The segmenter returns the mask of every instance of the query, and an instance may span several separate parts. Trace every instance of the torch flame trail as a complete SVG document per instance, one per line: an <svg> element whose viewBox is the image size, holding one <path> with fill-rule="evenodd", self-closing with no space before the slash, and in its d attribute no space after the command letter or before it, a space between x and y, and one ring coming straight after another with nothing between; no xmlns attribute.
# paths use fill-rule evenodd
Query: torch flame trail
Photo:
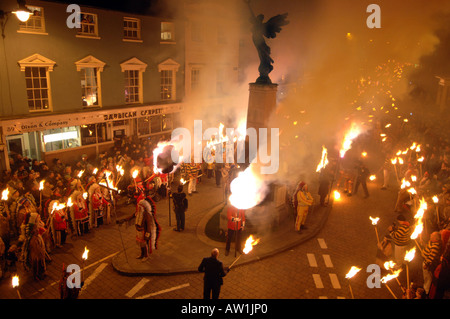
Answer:
<svg viewBox="0 0 450 319"><path fill-rule="evenodd" d="M352 123L350 130L347 132L342 143L342 145L340 151L340 157L342 158L344 157L346 152L350 149L353 141L356 137L358 137L361 132L359 128L357 127L355 123Z"/></svg>
<svg viewBox="0 0 450 319"><path fill-rule="evenodd" d="M350 270L346 275L345 278L348 279L353 277L362 269L355 266L352 266Z"/></svg>
<svg viewBox="0 0 450 319"><path fill-rule="evenodd" d="M328 163L327 154L327 150L324 145L323 147L322 145L322 154L321 161L319 163L317 167L316 172L318 172L324 168L325 168Z"/></svg>

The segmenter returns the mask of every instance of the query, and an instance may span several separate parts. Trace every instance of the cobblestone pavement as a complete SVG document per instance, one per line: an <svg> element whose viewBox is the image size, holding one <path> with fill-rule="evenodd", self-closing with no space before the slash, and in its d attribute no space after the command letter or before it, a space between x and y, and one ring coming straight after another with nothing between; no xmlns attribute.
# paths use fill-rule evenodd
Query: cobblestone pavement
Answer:
<svg viewBox="0 0 450 319"><path fill-rule="evenodd" d="M331 210L316 211L309 216L307 222L308 229L301 235L294 232L292 216L278 236L264 237L249 255L244 255L225 278L221 293L221 299L351 299L350 287L356 299L394 299L386 287L368 289L366 282L367 276L366 267L375 262L376 248L376 234L368 216L381 218L378 226L380 237L395 219L396 215L393 211L396 195L396 190L381 191L376 183L369 183L370 198L364 200L361 194L351 197L343 196L340 201L335 201ZM217 246L223 252L224 243L209 241L198 235L198 229L210 211L222 203L220 189L215 187L212 181L206 179L198 187L199 193L191 197L185 233L172 232L174 221L173 215L169 227L168 203L166 199L158 202L158 220L163 228L160 248L148 259L146 268L152 271L152 265L164 260L169 255L173 262L166 265L167 273L155 273L151 275L143 275L141 270L132 269L125 274L118 272L112 261L126 257L133 263L138 252L134 237L134 227L119 226L115 224L105 225L80 238L69 239L63 248L55 249L51 254L53 261L48 267L46 279L37 282L33 280L18 265L18 270L21 280L19 289L22 297L29 299L55 299L59 298L58 285L63 265L74 263L82 266L81 256L86 246L90 250L88 260L84 266L85 285L78 299L168 299L193 300L202 298L203 275L195 271L202 258L192 256L209 256L210 248ZM10 277L0 281L0 299L18 299L17 294L11 287ZM412 281L421 282L420 261L419 257L410 266L410 276ZM344 279L351 266L363 268L352 280ZM116 214L119 218L133 212L133 206L119 207ZM395 281L390 281L389 286L397 298L401 298L401 289ZM234 259L234 253L226 257L221 253L220 258L227 267ZM405 271L399 277L401 284L406 285ZM180 243L182 250L191 250L180 253L175 243ZM325 223L321 224L319 216L325 217ZM189 266L179 269L182 262ZM265 246L272 247L270 251Z"/></svg>

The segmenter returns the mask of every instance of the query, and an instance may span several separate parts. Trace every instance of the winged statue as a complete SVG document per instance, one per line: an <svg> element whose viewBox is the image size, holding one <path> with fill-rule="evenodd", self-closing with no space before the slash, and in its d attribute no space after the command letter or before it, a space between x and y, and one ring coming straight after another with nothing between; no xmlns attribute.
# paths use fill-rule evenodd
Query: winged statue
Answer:
<svg viewBox="0 0 450 319"><path fill-rule="evenodd" d="M244 0L248 6L251 14L250 21L252 25L252 40L257 50L260 61L258 69L260 76L257 78L256 83L264 84L268 84L272 83L270 79L269 74L273 69L274 60L270 57L271 51L264 38L271 39L277 37L276 36L282 29L281 27L289 24L287 17L287 13L276 15L264 22L264 15L260 14L256 16L250 6L250 0Z"/></svg>

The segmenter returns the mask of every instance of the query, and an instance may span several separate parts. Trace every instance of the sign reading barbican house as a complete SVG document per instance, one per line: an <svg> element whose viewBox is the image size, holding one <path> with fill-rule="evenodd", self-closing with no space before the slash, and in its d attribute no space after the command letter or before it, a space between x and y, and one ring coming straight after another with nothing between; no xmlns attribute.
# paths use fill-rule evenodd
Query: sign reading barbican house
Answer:
<svg viewBox="0 0 450 319"><path fill-rule="evenodd" d="M52 115L31 117L11 120L6 120L0 121L0 125L3 130L3 134L10 135L26 133L66 127L73 126L78 126L86 124L92 124L125 119L132 119L141 117L156 116L154 115L174 113L182 111L183 108L181 104L176 103L162 106L151 106L123 109L92 111L94 112L75 113L60 115Z"/></svg>

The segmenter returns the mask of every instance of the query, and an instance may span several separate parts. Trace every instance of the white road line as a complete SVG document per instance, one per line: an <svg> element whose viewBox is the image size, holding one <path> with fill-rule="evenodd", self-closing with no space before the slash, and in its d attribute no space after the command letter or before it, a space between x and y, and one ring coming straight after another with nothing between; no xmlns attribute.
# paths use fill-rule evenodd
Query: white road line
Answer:
<svg viewBox="0 0 450 319"><path fill-rule="evenodd" d="M321 278L319 274L313 274L313 278L317 289L318 287L319 289L324 288Z"/></svg>
<svg viewBox="0 0 450 319"><path fill-rule="evenodd" d="M149 279L144 278L140 281L126 294L124 295L126 296L130 298L131 298L141 289L142 289L145 284L149 282Z"/></svg>
<svg viewBox="0 0 450 319"><path fill-rule="evenodd" d="M336 274L332 274L333 273L329 274L329 275L333 288L337 289L341 289L341 288L338 278Z"/></svg>
<svg viewBox="0 0 450 319"><path fill-rule="evenodd" d="M151 297L157 295L165 293L176 290L190 286L190 284L188 283L186 284L185 284L177 286L167 289L145 295L144 296L136 297L136 299L143 299Z"/></svg>
<svg viewBox="0 0 450 319"><path fill-rule="evenodd" d="M318 267L316 259L314 254L308 253L307 256L310 267Z"/></svg>
<svg viewBox="0 0 450 319"><path fill-rule="evenodd" d="M319 243L319 244L322 249L327 249L327 246L324 239L323 238L319 238L317 239Z"/></svg>
<svg viewBox="0 0 450 319"><path fill-rule="evenodd" d="M331 261L330 255L324 254L323 257L326 267L331 268L333 268L333 265Z"/></svg>
<svg viewBox="0 0 450 319"><path fill-rule="evenodd" d="M119 251L115 253L114 253L103 258L85 267L84 266L84 270L88 269L112 257L113 257L119 253ZM42 288L30 295L32 296L35 294L36 294L43 291L49 287L50 287L56 284L59 284L59 280L52 283L47 287L46 288Z"/></svg>
<svg viewBox="0 0 450 319"><path fill-rule="evenodd" d="M99 267L95 269L95 270L84 282L84 284L80 293L85 290L90 283L94 280L95 280L98 275L105 269L108 264L106 263L102 263Z"/></svg>

